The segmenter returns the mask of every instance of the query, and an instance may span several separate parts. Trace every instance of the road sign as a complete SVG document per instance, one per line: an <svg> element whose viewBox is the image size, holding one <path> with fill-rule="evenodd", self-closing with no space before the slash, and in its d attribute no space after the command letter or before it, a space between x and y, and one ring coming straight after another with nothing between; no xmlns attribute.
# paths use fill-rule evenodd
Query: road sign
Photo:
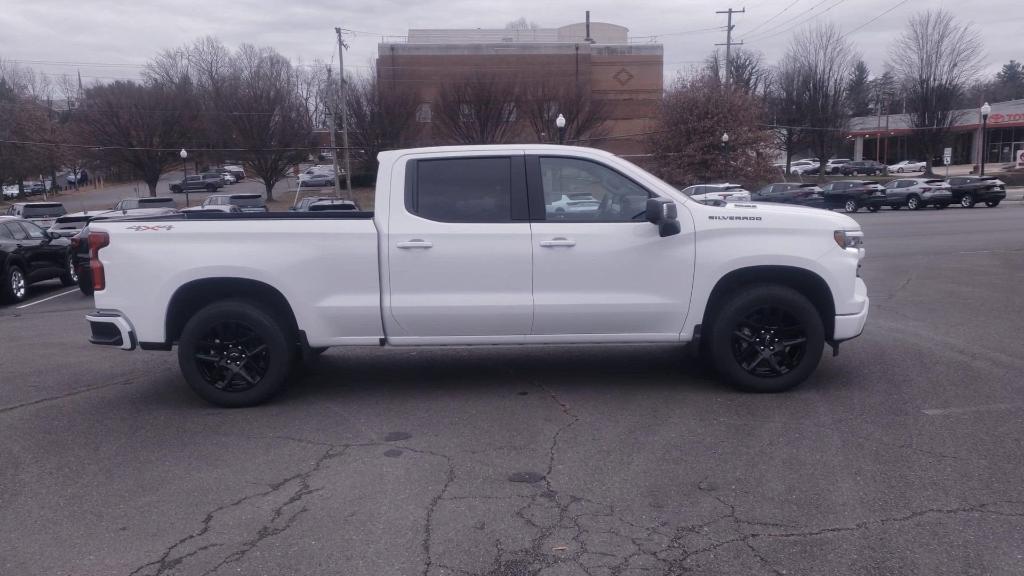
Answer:
<svg viewBox="0 0 1024 576"><path fill-rule="evenodd" d="M951 164L952 147L945 147L943 153L943 163L947 166Z"/></svg>

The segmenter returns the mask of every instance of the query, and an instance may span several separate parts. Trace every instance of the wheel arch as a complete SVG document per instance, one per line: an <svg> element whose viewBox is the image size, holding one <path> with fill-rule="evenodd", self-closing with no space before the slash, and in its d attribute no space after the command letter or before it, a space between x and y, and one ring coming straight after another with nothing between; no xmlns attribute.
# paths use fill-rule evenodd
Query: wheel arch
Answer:
<svg viewBox="0 0 1024 576"><path fill-rule="evenodd" d="M816 272L796 266L778 265L759 265L735 269L722 276L717 282L712 290L705 308L701 323L705 329L710 329L717 313L730 295L744 287L756 284L772 284L790 287L808 298L818 311L825 329L826 339L830 340L834 333L835 317L835 304L833 295L826 281Z"/></svg>
<svg viewBox="0 0 1024 576"><path fill-rule="evenodd" d="M220 300L231 299L247 300L264 307L273 315L288 326L298 341L299 335L298 325L294 312L287 300L281 292L267 283L252 279L235 277L215 277L193 280L184 284L177 289L170 299L165 317L165 340L168 345L178 340L185 325L194 314L204 307Z"/></svg>

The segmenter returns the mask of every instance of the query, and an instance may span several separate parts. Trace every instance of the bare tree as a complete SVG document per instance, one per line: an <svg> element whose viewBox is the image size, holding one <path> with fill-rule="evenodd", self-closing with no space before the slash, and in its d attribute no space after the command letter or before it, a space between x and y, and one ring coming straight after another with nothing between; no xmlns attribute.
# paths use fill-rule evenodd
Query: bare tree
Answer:
<svg viewBox="0 0 1024 576"><path fill-rule="evenodd" d="M582 140L602 137L607 134L606 122L610 116L610 107L606 100L595 98L585 84L566 80L541 80L528 84L525 88L519 104L519 110L528 123L535 137L537 142L557 142L558 134L555 123L558 114L562 114L566 120L564 136L566 142L578 142Z"/></svg>
<svg viewBox="0 0 1024 576"><path fill-rule="evenodd" d="M849 114L846 104L847 85L853 65L857 58L851 45L837 25L829 23L805 28L795 34L790 43L785 58L794 67L801 89L798 93L798 108L803 111L803 129L806 134L806 139L820 160L820 175L824 174L824 165L842 141L848 126Z"/></svg>
<svg viewBox="0 0 1024 576"><path fill-rule="evenodd" d="M764 111L759 100L741 89L723 84L705 73L688 79L681 78L666 92L660 113L659 128L648 138L648 147L653 157L656 171L664 178L678 185L686 185L700 182L730 180L752 183L760 182L771 175L770 152L772 148L771 135L762 128ZM720 139L725 132L729 135L729 154L727 158Z"/></svg>
<svg viewBox="0 0 1024 576"><path fill-rule="evenodd" d="M299 98L295 70L289 61L271 48L242 45L232 59L230 79L225 88L226 101L232 103L232 112L226 116L230 122L233 141L243 150L252 172L264 182L267 201L273 200L273 186L287 176L288 170L306 158L313 148L312 129L304 102Z"/></svg>
<svg viewBox="0 0 1024 576"><path fill-rule="evenodd" d="M719 50L715 50L705 59L703 72L720 81L727 77L732 84L748 93L757 95L766 93L769 86L771 71L764 61L763 55L757 51L741 48L737 48L732 51L728 65L729 69L726 74L726 64L724 56Z"/></svg>
<svg viewBox="0 0 1024 576"><path fill-rule="evenodd" d="M915 141L927 164L927 171L931 173L933 160L938 154L939 150L949 139L950 129L958 119L957 106L969 86L977 77L981 70L983 58L983 45L979 34L970 23L958 24L950 12L942 10L930 10L911 17L903 34L892 46L890 54L896 76L901 80L906 91L906 106L910 124L915 130Z"/></svg>
<svg viewBox="0 0 1024 576"><path fill-rule="evenodd" d="M383 89L376 73L372 71L365 76L349 83L346 95L349 118L349 143L354 148L352 156L361 167L362 173L375 174L377 170L377 156L379 152L400 147L404 144L412 127L418 104L418 95L414 90L404 87L399 87Z"/></svg>
<svg viewBox="0 0 1024 576"><path fill-rule="evenodd" d="M466 144L484 144L509 142L516 136L520 85L516 80L485 73L471 73L458 80L444 84L439 93L435 123L441 137L455 143Z"/></svg>
<svg viewBox="0 0 1024 576"><path fill-rule="evenodd" d="M192 93L184 90L180 87L157 84L139 84L132 81L118 81L111 84L94 86L86 90L85 100L77 114L83 140L102 149L107 161L128 167L141 174L152 196L156 196L156 188L161 174L179 161L177 150L186 144L196 120L196 103Z"/></svg>
<svg viewBox="0 0 1024 576"><path fill-rule="evenodd" d="M805 88L801 72L792 61L784 61L776 67L772 77L767 104L767 117L771 124L777 148L785 153L785 173L789 174L791 161L799 146L805 142L806 130L801 129L805 118L803 93Z"/></svg>

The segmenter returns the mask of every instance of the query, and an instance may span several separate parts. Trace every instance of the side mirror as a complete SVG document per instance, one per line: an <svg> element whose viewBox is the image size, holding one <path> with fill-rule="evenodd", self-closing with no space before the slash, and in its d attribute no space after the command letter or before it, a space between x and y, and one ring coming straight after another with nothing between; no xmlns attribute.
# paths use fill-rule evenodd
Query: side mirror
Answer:
<svg viewBox="0 0 1024 576"><path fill-rule="evenodd" d="M681 226L677 218L677 207L675 203L670 200L662 198L652 198L647 200L646 209L646 219L653 224L657 225L659 229L659 236L664 237L675 235L681 233Z"/></svg>

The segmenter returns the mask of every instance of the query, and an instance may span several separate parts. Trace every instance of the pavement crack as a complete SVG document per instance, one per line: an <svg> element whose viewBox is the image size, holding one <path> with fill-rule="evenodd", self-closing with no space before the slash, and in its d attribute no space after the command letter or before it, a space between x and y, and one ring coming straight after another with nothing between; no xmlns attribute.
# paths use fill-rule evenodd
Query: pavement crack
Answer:
<svg viewBox="0 0 1024 576"><path fill-rule="evenodd" d="M80 388L61 394L42 398L8 406L0 407L0 414L11 412L24 408L68 398L111 387L118 386L127 386L134 382L134 377L113 382Z"/></svg>

